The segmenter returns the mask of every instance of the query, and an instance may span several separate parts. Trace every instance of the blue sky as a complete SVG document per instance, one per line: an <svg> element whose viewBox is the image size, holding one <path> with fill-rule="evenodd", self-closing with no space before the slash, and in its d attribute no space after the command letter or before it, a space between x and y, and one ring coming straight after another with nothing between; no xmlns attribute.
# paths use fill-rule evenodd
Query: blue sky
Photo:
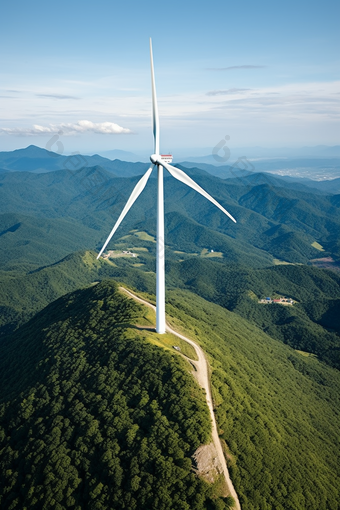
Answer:
<svg viewBox="0 0 340 510"><path fill-rule="evenodd" d="M152 36L161 128L161 147L163 151L207 150L228 134L233 147L265 146L272 147L339 144L340 82L339 32L340 6L338 1L237 2L213 1L204 5L193 1L144 2L126 1L68 2L61 0L51 3L36 1L26 2L14 0L3 5L0 23L1 55L0 112L0 150L11 150L33 144L44 147L58 130L66 152L100 152L113 149L150 152L152 148L150 71L148 41Z"/></svg>

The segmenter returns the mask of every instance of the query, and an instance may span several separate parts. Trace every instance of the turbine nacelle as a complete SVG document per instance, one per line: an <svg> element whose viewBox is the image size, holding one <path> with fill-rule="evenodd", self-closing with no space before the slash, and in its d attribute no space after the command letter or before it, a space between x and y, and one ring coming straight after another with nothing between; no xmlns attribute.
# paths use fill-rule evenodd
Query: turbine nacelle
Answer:
<svg viewBox="0 0 340 510"><path fill-rule="evenodd" d="M151 162L156 165L162 165L165 163L171 163L173 158L172 155L168 154L166 155L162 155L152 154L150 157Z"/></svg>

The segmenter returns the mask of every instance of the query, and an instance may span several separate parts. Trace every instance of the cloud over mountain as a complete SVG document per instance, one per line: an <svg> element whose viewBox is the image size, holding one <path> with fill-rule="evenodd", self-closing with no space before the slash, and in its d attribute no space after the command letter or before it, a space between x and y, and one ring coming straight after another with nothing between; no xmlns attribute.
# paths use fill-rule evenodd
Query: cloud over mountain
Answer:
<svg viewBox="0 0 340 510"><path fill-rule="evenodd" d="M60 132L61 131L63 135L72 135L90 132L98 134L131 134L132 132L130 129L121 127L117 124L110 122L95 123L87 120L82 120L75 123L50 124L49 126L34 125L30 128L0 128L0 133L3 134L21 136L47 135Z"/></svg>

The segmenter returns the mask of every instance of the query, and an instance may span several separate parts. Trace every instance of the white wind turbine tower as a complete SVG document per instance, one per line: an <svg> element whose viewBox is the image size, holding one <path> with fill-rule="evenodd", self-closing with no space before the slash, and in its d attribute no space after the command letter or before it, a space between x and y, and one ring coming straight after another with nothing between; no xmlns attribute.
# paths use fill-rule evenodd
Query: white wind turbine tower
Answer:
<svg viewBox="0 0 340 510"><path fill-rule="evenodd" d="M136 185L117 221L109 235L97 257L98 260L101 255L127 213L143 190L150 176L153 169L157 166L158 178L157 217L157 238L156 261L156 332L162 334L166 331L165 308L165 261L164 230L164 202L163 179L163 167L165 167L173 177L195 190L202 195L216 206L233 221L236 222L232 215L225 210L220 204L181 170L170 165L172 161L172 156L160 155L159 146L159 121L154 72L152 48L152 43L150 37L150 49L152 92L153 126L154 142L154 153L150 157L151 162L153 163Z"/></svg>

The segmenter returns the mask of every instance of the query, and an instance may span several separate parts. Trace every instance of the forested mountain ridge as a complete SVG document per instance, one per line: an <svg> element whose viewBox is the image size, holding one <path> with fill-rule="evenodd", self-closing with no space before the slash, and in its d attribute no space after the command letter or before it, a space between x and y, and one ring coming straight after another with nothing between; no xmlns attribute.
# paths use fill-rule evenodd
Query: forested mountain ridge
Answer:
<svg viewBox="0 0 340 510"><path fill-rule="evenodd" d="M310 187L314 193L326 192L333 193L340 193L339 178L330 178L333 173L335 177L339 175L339 156L334 154L333 157L326 155L323 159L315 158L287 159L287 157L276 159L255 159L252 171L242 170L244 166L250 166L246 158L241 158L240 165L236 164L217 165L204 163L199 158L192 161L181 161L180 166L190 169L194 168L195 172L202 170L211 175L224 179L240 178L245 179L248 175L251 180L255 176L261 174L266 181L278 186L293 186ZM77 170L82 167L89 167L97 165L115 175L123 177L138 175L147 169L150 164L139 161L134 154L129 154L136 162L124 160L125 151L113 151L114 160L96 154L91 156L79 154L65 155L32 145L25 148L7 152L0 152L0 172L12 172L21 171L39 173L44 173L62 169ZM310 168L310 175L318 174L325 169L329 180L320 181L309 178L288 177L295 170L306 170L306 166ZM278 169L288 171L287 175L277 174ZM57 147L53 145L50 149Z"/></svg>
<svg viewBox="0 0 340 510"><path fill-rule="evenodd" d="M273 337L288 344L294 348L314 354L332 366L340 368L339 350L340 346L340 325L339 321L340 291L340 276L336 273L307 266L284 265L258 269L246 267L236 263L227 265L210 259L187 257L184 261L167 260L166 283L169 288L180 288L187 289L238 314L262 329ZM139 262L135 268L134 259L115 258L113 262L102 260L96 260L96 252L80 252L69 255L57 263L39 269L26 274L13 275L0 271L1 292L0 297L0 337L25 322L44 307L65 293L107 277L116 278L129 284L142 291L154 294L155 280L154 254L142 251L138 257ZM292 306L258 304L259 299L269 296L283 296L292 298L296 303Z"/></svg>
<svg viewBox="0 0 340 510"><path fill-rule="evenodd" d="M26 322L46 306L63 295L103 279L113 277L121 279L143 291L153 292L155 285L155 273L145 272L129 265L126 269L124 263L119 266L103 259L97 260L95 252L83 251L70 254L58 262L27 273L22 273L6 271L0 271L0 337L15 329Z"/></svg>
<svg viewBox="0 0 340 510"><path fill-rule="evenodd" d="M0 504L3 509L27 508L128 509L181 509L226 508L222 499L210 499L214 496L210 486L199 479L191 471L191 455L199 445L209 440L211 430L210 421L203 394L178 356L151 345L131 328L134 323L143 321L143 311L133 300L123 297L113 282L106 282L64 297L49 306L2 344L0 363L1 393L1 481Z"/></svg>
<svg viewBox="0 0 340 510"><path fill-rule="evenodd" d="M141 163L143 162L134 163L122 161L118 159L112 160L101 156L97 154L91 156L76 154L68 156L32 145L24 149L20 149L9 152L0 152L0 172L23 172L45 173L58 170L76 170L85 166L91 167L98 166L114 175L126 176L137 175L148 168L148 163Z"/></svg>
<svg viewBox="0 0 340 510"><path fill-rule="evenodd" d="M209 420L203 397L179 357L152 345L154 332L132 329L135 323L146 324L143 308L118 293L114 282L105 282L63 297L54 302L3 341L0 360L2 468L1 508L23 508L23 502L31 508L91 508L200 509L224 509L227 502L213 495L212 488L192 475L190 456L198 445L209 440ZM221 438L226 441L229 467L243 510L260 510L274 507L280 510L301 510L305 508L338 509L339 474L337 459L339 434L337 417L340 385L339 372L324 365L312 358L305 358L265 334L242 318L187 291L169 290L167 312L170 321L196 339L208 353L212 369L213 396Z"/></svg>
<svg viewBox="0 0 340 510"><path fill-rule="evenodd" d="M181 221L181 228L188 230L192 220L235 241L246 243L251 250L261 250L275 258L294 263L306 263L311 259L329 255L340 259L340 249L337 243L340 226L339 204L335 196L309 194L304 191L248 182L241 179L229 182L203 173L197 175L189 170L199 184L209 192L237 218L237 225L233 224L208 202L187 187L171 178L165 178L165 214L177 213L187 219L188 226ZM70 218L93 230L93 248L98 247L104 238L104 231L109 230L113 222L119 215L138 178L118 178L98 167L86 167L77 171L61 170L44 174L33 174L28 172L0 174L0 213L16 213L47 218ZM142 220L150 222L150 234L155 230L156 196L155 179L151 179L145 190L129 213L120 230L121 234L126 233ZM228 249L223 256L228 257ZM182 247L177 243L178 251Z"/></svg>

